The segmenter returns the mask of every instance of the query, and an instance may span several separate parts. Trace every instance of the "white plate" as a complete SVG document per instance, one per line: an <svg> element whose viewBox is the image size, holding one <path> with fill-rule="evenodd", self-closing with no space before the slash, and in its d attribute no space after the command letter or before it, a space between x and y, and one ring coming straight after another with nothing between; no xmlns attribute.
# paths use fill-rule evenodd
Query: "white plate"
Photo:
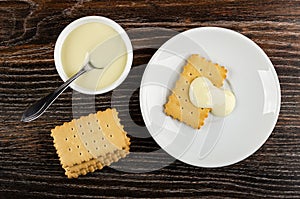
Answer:
<svg viewBox="0 0 300 199"><path fill-rule="evenodd" d="M280 87L277 75L271 62L261 48L248 38L234 31L226 29L213 27L203 27L189 30L177 35L166 42L154 55L150 61L144 73L140 90L140 104L143 117L146 125L150 133L156 142L168 153L174 157L188 164L203 167L220 167L236 163L248 157L261 147L270 135L276 123L279 114L280 106ZM210 114L206 120L204 125L200 130L196 130L169 117L163 113L163 107L185 63L185 60L192 54L200 54L206 58L222 65L228 69L228 82L225 86L230 86L235 94L237 102L235 110L228 116L224 118L216 117Z"/></svg>

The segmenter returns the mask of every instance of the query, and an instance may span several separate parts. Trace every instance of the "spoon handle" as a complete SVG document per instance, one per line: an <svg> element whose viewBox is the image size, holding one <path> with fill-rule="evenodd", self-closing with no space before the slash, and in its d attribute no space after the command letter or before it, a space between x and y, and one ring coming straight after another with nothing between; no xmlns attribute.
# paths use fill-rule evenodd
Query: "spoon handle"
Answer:
<svg viewBox="0 0 300 199"><path fill-rule="evenodd" d="M35 103L29 107L27 109L23 114L21 121L25 122L29 122L36 119L43 114L46 110L58 97L73 81L86 72L89 71L87 67L83 67L82 69L70 78L63 84L59 87L53 92L39 100Z"/></svg>

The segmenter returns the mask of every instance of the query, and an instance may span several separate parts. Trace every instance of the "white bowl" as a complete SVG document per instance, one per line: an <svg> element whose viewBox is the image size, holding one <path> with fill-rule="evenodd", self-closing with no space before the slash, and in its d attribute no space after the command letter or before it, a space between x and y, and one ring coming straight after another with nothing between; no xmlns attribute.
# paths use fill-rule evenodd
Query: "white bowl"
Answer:
<svg viewBox="0 0 300 199"><path fill-rule="evenodd" d="M123 28L117 23L112 20L105 17L97 16L88 16L77 19L64 28L64 29L60 34L56 42L54 52L54 59L57 71L63 81L65 81L69 79L65 72L63 68L61 57L61 52L63 44L68 35L76 28L82 25L87 23L96 22L104 24L109 26L121 35L127 50L127 61L124 70L118 79L108 86L98 90L90 89L82 87L74 83L71 84L70 87L79 92L86 94L100 94L108 92L112 90L121 84L126 78L129 73L132 64L133 58L133 54L132 45L130 40L127 34Z"/></svg>

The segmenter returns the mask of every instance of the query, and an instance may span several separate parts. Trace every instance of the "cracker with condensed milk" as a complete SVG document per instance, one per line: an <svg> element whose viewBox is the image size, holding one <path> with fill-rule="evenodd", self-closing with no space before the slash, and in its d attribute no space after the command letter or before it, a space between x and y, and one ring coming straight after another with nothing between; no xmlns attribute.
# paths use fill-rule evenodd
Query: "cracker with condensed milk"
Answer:
<svg viewBox="0 0 300 199"><path fill-rule="evenodd" d="M190 102L189 97L189 87L192 81L198 77L202 76L208 78L213 84L215 86L219 88L223 86L224 81L226 78L227 71L225 67L218 64L213 63L198 55L194 54L189 57L186 64L183 68L183 70L178 79L174 88L172 92L168 98L167 102L164 106L164 111L167 115L184 123L196 129L200 129L204 124L205 119L207 118L211 108L197 108Z"/></svg>

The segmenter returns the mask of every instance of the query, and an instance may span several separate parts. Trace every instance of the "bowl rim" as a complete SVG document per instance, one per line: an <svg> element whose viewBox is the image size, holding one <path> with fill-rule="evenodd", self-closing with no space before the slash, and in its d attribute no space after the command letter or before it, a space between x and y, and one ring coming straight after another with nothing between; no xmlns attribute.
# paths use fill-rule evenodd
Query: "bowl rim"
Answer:
<svg viewBox="0 0 300 199"><path fill-rule="evenodd" d="M65 83L69 78L65 73L62 63L61 58L61 52L63 44L68 35L75 29L81 25L89 23L94 22L102 23L109 26L119 33L126 47L127 51L127 59L125 67L120 77L111 84L99 90L94 89L94 90L82 87L74 83L71 83L70 86L73 89L81 93L93 95L106 93L114 89L118 86L125 80L128 75L130 71L133 60L133 50L131 42L129 37L124 29L117 23L111 19L101 16L86 16L75 20L68 24L62 31L58 37L55 44L54 51L54 60L56 69L60 77Z"/></svg>

